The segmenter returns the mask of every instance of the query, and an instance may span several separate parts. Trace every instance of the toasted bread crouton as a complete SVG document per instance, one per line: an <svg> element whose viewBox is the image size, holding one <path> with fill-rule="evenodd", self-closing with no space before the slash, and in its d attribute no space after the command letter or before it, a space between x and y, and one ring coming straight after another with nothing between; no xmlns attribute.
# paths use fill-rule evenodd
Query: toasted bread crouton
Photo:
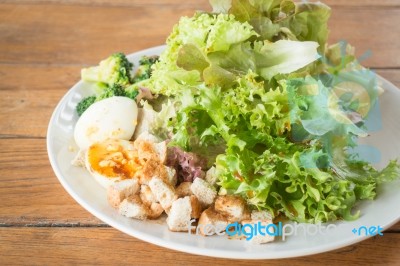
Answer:
<svg viewBox="0 0 400 266"><path fill-rule="evenodd" d="M191 213L191 218L198 219L200 216L202 211L202 207L199 201L196 196L192 195L190 197L189 195L192 212Z"/></svg>
<svg viewBox="0 0 400 266"><path fill-rule="evenodd" d="M195 178L191 186L191 190L193 193L198 199L203 207L204 208L206 208L211 205L214 201L217 194L216 189L206 181L203 179L199 178Z"/></svg>
<svg viewBox="0 0 400 266"><path fill-rule="evenodd" d="M178 186L175 190L178 197L182 197L189 196L193 195L193 191L192 193L191 188L192 182L183 182L178 185Z"/></svg>
<svg viewBox="0 0 400 266"><path fill-rule="evenodd" d="M153 176L158 175L160 166L159 162L155 160L147 160L143 165L143 167L135 173L135 178L139 179L140 184L143 184L148 185Z"/></svg>
<svg viewBox="0 0 400 266"><path fill-rule="evenodd" d="M169 181L171 185L175 187L177 183L177 174L175 169L171 167L165 166L164 165L166 172L166 179Z"/></svg>
<svg viewBox="0 0 400 266"><path fill-rule="evenodd" d="M173 201L177 198L175 192L174 187L163 179L157 176L155 176L149 181L149 186L153 194L159 203L160 203L164 210L169 209L167 208L171 207Z"/></svg>
<svg viewBox="0 0 400 266"><path fill-rule="evenodd" d="M250 243L255 244L262 244L274 241L275 237L274 236L267 233L263 230L262 231L263 234L261 234L257 231L252 237L249 241ZM255 227L259 225L259 223L263 226L267 226L270 224L272 224L272 220L245 220L241 221L242 225L251 225L248 227L244 226L242 227L245 232L253 233L255 233L250 231L254 230L251 228L257 228ZM274 233L274 229L275 228L271 227L267 230L272 234Z"/></svg>
<svg viewBox="0 0 400 266"><path fill-rule="evenodd" d="M149 211L148 207L141 201L139 195L133 195L123 200L119 206L119 213L124 216L131 218L133 218L143 220L147 218Z"/></svg>
<svg viewBox="0 0 400 266"><path fill-rule="evenodd" d="M137 124L136 125L135 131L133 137L134 140L138 138L144 133L148 132L150 130L151 124L154 120L157 114L157 112L149 108L138 108Z"/></svg>
<svg viewBox="0 0 400 266"><path fill-rule="evenodd" d="M133 139L139 141L146 141L154 143L158 143L162 141L157 137L151 134L147 131L144 131L140 133L141 134L136 137L135 138L136 133L136 129L135 132L135 134Z"/></svg>
<svg viewBox="0 0 400 266"><path fill-rule="evenodd" d="M154 203L154 202L150 204L149 209L148 218L151 219L156 219L160 217L164 210L162 207L160 203Z"/></svg>
<svg viewBox="0 0 400 266"><path fill-rule="evenodd" d="M202 213L198 222L196 232L201 234L205 236L207 236L222 232L225 230L228 224L228 219L221 214L215 211L216 210L212 207L211 207L202 212Z"/></svg>
<svg viewBox="0 0 400 266"><path fill-rule="evenodd" d="M138 153L138 159L142 161L151 160L151 159L160 161L162 164L165 162L167 155L167 146L165 141L159 143L155 143L141 139L137 139L134 143L134 147L137 149Z"/></svg>
<svg viewBox="0 0 400 266"><path fill-rule="evenodd" d="M246 219L250 219L250 214L248 210L247 211L247 206L246 202L241 196L231 195L226 195L222 196L218 196L216 199L215 204L215 210L225 216L231 221L236 222L236 221L240 222L242 220Z"/></svg>
<svg viewBox="0 0 400 266"><path fill-rule="evenodd" d="M186 197L184 198L180 198L178 199L173 202L166 221L168 226L171 231L188 231L191 223L191 214L192 212L191 201L190 197Z"/></svg>
<svg viewBox="0 0 400 266"><path fill-rule="evenodd" d="M127 179L116 182L109 186L107 190L107 198L109 203L112 207L117 208L124 199L132 195L136 194L139 190L139 184L137 179L133 178L134 179Z"/></svg>
<svg viewBox="0 0 400 266"><path fill-rule="evenodd" d="M165 141L162 142L158 143L157 143L153 145L153 148L157 155L158 155L158 160L159 158L160 162L164 164L167 158L167 145Z"/></svg>
<svg viewBox="0 0 400 266"><path fill-rule="evenodd" d="M157 203L157 200L153 194L149 186L144 184L140 186L140 194L139 194L142 201L144 203L149 206L153 203Z"/></svg>
<svg viewBox="0 0 400 266"><path fill-rule="evenodd" d="M206 172L205 176L205 180L210 184L214 186L215 186L217 181L216 169L214 166L212 167Z"/></svg>
<svg viewBox="0 0 400 266"><path fill-rule="evenodd" d="M141 200L149 209L148 218L151 219L155 219L159 217L163 212L164 211L161 205L153 194L149 186L145 185L141 185L140 191L139 195Z"/></svg>
<svg viewBox="0 0 400 266"><path fill-rule="evenodd" d="M273 219L273 215L268 211L263 211L253 210L251 213L251 220L271 220Z"/></svg>

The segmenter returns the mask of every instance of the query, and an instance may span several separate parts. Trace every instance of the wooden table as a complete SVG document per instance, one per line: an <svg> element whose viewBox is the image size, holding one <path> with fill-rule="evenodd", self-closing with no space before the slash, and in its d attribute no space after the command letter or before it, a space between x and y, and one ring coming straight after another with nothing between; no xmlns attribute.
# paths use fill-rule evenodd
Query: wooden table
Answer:
<svg viewBox="0 0 400 266"><path fill-rule="evenodd" d="M209 10L207 1L183 0L92 0L1 0L0 5L0 265L19 264L138 264L142 265L175 264L189 265L237 263L241 265L260 263L252 261L235 261L190 255L155 246L124 234L110 227L91 215L73 200L60 185L49 164L45 143L47 126L52 112L58 102L71 86L79 80L81 67L95 64L113 52L120 51L128 53L164 43L165 39L180 16L192 14L195 9ZM347 40L357 47L360 56L370 49L374 54L363 62L400 87L400 0L328 0L333 9L330 41ZM376 237L351 246L323 254L286 260L262 261L263 264L309 265L313 263L322 264L349 264L354 265L385 264L400 265L400 223L385 231L384 237Z"/></svg>

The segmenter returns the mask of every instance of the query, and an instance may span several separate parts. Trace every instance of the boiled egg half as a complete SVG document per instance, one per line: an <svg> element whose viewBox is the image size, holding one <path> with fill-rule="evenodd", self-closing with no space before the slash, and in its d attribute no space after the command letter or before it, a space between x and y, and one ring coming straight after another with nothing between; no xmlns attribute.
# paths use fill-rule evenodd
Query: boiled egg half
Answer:
<svg viewBox="0 0 400 266"><path fill-rule="evenodd" d="M126 97L115 96L94 103L84 112L77 122L74 131L74 138L76 143L81 150L84 150L94 143L100 142L109 138L115 139L128 140L131 138L136 128L138 111L137 105L135 101Z"/></svg>
<svg viewBox="0 0 400 266"><path fill-rule="evenodd" d="M103 141L92 144L87 150L85 154L85 166L91 174L102 186L106 188L115 182L125 179L129 179L134 178L135 173L142 167L138 158L137 151L134 147L133 143L127 140L113 139L110 138Z"/></svg>

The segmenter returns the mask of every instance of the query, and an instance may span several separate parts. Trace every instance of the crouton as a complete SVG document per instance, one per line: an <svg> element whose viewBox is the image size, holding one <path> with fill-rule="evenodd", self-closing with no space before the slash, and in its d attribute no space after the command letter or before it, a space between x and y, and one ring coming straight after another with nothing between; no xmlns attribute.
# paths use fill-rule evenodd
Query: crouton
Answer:
<svg viewBox="0 0 400 266"><path fill-rule="evenodd" d="M156 219L160 217L164 210L161 205L161 204L153 202L154 203L151 203L149 207L148 218L151 219Z"/></svg>
<svg viewBox="0 0 400 266"><path fill-rule="evenodd" d="M138 156L139 160L144 161L153 159L158 160L162 163L164 163L166 159L167 155L167 146L165 141L159 143L155 143L141 139L139 139L134 142L134 145L138 152Z"/></svg>
<svg viewBox="0 0 400 266"><path fill-rule="evenodd" d="M138 139L143 133L147 133L150 130L151 124L154 120L157 114L157 112L149 108L138 108L137 124L135 130L133 137L133 139Z"/></svg>
<svg viewBox="0 0 400 266"><path fill-rule="evenodd" d="M258 228L255 232L251 232L259 223L263 226L267 226L270 224L272 224L272 220L243 220L241 225L250 225L249 227L245 226L242 227L244 231L249 233L253 233L252 238L248 241L252 244L262 244L274 241L275 237L262 230L263 235L259 233ZM274 232L274 228L272 227L273 228L270 227L267 231L273 234Z"/></svg>
<svg viewBox="0 0 400 266"><path fill-rule="evenodd" d="M132 195L136 194L139 190L139 184L137 179L133 178L134 179L127 179L116 182L109 186L107 190L107 198L109 203L112 207L117 208L124 199Z"/></svg>
<svg viewBox="0 0 400 266"><path fill-rule="evenodd" d="M141 133L140 134L138 137L132 139L139 141L146 141L154 143L158 143L162 141L157 137L153 135L147 131L145 131Z"/></svg>
<svg viewBox="0 0 400 266"><path fill-rule="evenodd" d="M231 221L235 222L236 221L240 222L242 220L246 219L250 219L250 215L248 210L247 209L246 201L241 197L240 196L232 195L226 195L222 196L218 196L216 199L215 204L215 210L225 216Z"/></svg>
<svg viewBox="0 0 400 266"><path fill-rule="evenodd" d="M183 183L179 184L175 191L176 191L177 196L180 197L190 196L193 195L193 191L192 193L191 188L192 182L181 182Z"/></svg>
<svg viewBox="0 0 400 266"><path fill-rule="evenodd" d="M168 226L171 231L188 231L191 224L191 214L192 212L191 201L190 197L186 197L184 198L180 198L174 201L172 204L168 217L166 221Z"/></svg>
<svg viewBox="0 0 400 266"><path fill-rule="evenodd" d="M196 196L192 195L190 197L189 195L192 212L191 213L191 218L198 219L200 217L202 210L201 204L200 203Z"/></svg>
<svg viewBox="0 0 400 266"><path fill-rule="evenodd" d="M175 187L177 183L177 174L175 169L167 166L164 166L166 171L166 178L170 183L171 185Z"/></svg>
<svg viewBox="0 0 400 266"><path fill-rule="evenodd" d="M191 186L191 190L193 193L198 199L203 207L204 208L206 208L212 204L217 194L216 189L206 181L203 179L199 178L195 178Z"/></svg>
<svg viewBox="0 0 400 266"><path fill-rule="evenodd" d="M210 184L214 186L215 186L217 181L216 169L214 166L212 167L206 172L205 176L205 180Z"/></svg>
<svg viewBox="0 0 400 266"><path fill-rule="evenodd" d="M153 203L156 203L157 201L157 200L153 194L149 186L147 185L141 185L140 190L140 194L139 194L142 201L144 203L149 206Z"/></svg>
<svg viewBox="0 0 400 266"><path fill-rule="evenodd" d="M164 164L166 160L167 156L167 145L165 141L159 143L157 143L153 145L153 148L155 152L158 156L158 158L160 161L160 162Z"/></svg>
<svg viewBox="0 0 400 266"><path fill-rule="evenodd" d="M211 207L202 212L202 213L198 222L197 229L196 227L196 232L201 234L205 236L207 236L220 233L221 232L225 231L226 228L228 224L228 219L221 214L215 211L216 210L212 207Z"/></svg>
<svg viewBox="0 0 400 266"><path fill-rule="evenodd" d="M138 179L139 179L140 184L143 184L148 185L153 176L158 175L160 164L158 161L154 160L149 160L147 161L146 161L141 169L136 172L134 177Z"/></svg>
<svg viewBox="0 0 400 266"><path fill-rule="evenodd" d="M141 185L140 191L139 195L141 200L149 209L148 218L151 219L155 219L159 217L163 212L164 211L161 205L153 194L149 186L145 185Z"/></svg>
<svg viewBox="0 0 400 266"><path fill-rule="evenodd" d="M251 220L271 220L273 219L273 215L268 211L263 211L253 210L251 213Z"/></svg>
<svg viewBox="0 0 400 266"><path fill-rule="evenodd" d="M171 207L173 201L177 198L175 192L174 187L163 179L157 176L155 176L149 181L149 186L153 194L159 203L160 203L164 210L169 209L167 208Z"/></svg>
<svg viewBox="0 0 400 266"><path fill-rule="evenodd" d="M133 218L143 220L147 218L149 211L148 207L141 201L139 195L131 195L131 196L123 200L119 206L119 213L124 216L131 218Z"/></svg>

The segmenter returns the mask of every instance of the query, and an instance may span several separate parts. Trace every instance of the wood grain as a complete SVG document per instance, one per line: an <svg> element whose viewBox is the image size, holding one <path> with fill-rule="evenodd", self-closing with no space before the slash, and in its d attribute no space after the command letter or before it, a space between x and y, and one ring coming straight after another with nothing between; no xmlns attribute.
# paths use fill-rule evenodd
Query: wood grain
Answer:
<svg viewBox="0 0 400 266"><path fill-rule="evenodd" d="M202 7L205 9L209 7L208 0L191 0L187 1L175 0L118 0L111 1L107 0L3 0L2 3L25 4L51 4L78 5L88 5L95 6L93 5L108 6L142 6L144 5L157 7L166 6L180 6L184 5L196 8ZM369 6L374 7L389 6L393 7L400 6L398 0L383 0L379 1L373 0L322 0L322 2L331 6L338 6L361 7ZM313 0L308 1L311 2L318 2ZM294 2L301 2L298 0Z"/></svg>
<svg viewBox="0 0 400 266"><path fill-rule="evenodd" d="M113 7L45 4L37 5L23 5L1 4L0 9L0 42L0 64L95 64L101 59L116 51L129 53L142 49L164 43L173 26L178 20L180 16L193 14L195 8L184 5L170 6L166 5L156 9L150 6L142 5L135 7ZM356 46L359 57L369 50L374 54L364 61L365 65L372 67L386 67L395 68L400 67L400 57L394 55L400 46L400 35L396 34L400 20L400 8L385 8L373 9L334 7L332 17L330 21L331 35L331 42L345 40ZM366 24L371 18L375 22Z"/></svg>
<svg viewBox="0 0 400 266"><path fill-rule="evenodd" d="M329 22L330 28L330 43L334 43L340 41L345 41L356 47L356 53L361 60L362 64L369 67L382 68L396 68L400 67L400 57L397 56L400 45L400 36L392 38L394 32L398 32L398 25L400 22L400 8L370 9L334 8L333 8L331 18ZM367 23L375 16L374 23Z"/></svg>
<svg viewBox="0 0 400 266"><path fill-rule="evenodd" d="M0 228L0 259L3 265L14 264L26 264L43 265L52 264L56 261L61 261L66 264L126 265L130 264L149 265L159 265L162 257L162 263L166 265L258 265L279 265L283 264L296 266L317 264L332 265L345 265L349 262L353 265L398 265L400 254L398 250L400 243L400 234L386 234L380 237L375 237L354 245L334 251L311 256L282 260L266 260L254 261L219 259L192 255L174 251L146 243L110 228ZM25 247L29 247L29 254L35 254L34 262L27 252ZM384 256L380 250L385 250Z"/></svg>
<svg viewBox="0 0 400 266"><path fill-rule="evenodd" d="M103 223L93 216L79 205L72 198L62 187L50 166L47 153L45 139L0 139L0 147L1 151L0 162L0 169L1 173L0 178L0 225L7 226L56 226L60 225L67 226L95 226Z"/></svg>

